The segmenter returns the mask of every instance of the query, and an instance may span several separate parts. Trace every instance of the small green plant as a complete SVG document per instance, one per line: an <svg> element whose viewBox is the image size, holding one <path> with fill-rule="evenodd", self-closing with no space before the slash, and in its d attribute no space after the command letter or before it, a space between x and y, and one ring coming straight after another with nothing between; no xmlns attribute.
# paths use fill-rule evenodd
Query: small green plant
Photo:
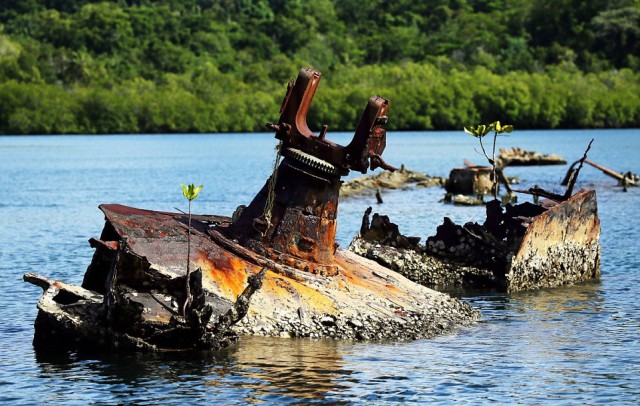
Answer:
<svg viewBox="0 0 640 406"><path fill-rule="evenodd" d="M196 199L203 187L202 185L196 187L193 183L186 186L181 184L182 191L184 196L188 201L188 222L187 245L187 268L185 286L185 301L182 307L182 315L185 316L192 300L190 284L190 277L191 273L190 266L190 246L191 224L191 207L192 201Z"/></svg>
<svg viewBox="0 0 640 406"><path fill-rule="evenodd" d="M502 125L498 120L488 125L481 125L464 127L464 131L474 137L478 138L482 151L492 168L491 178L492 184L492 191L494 199L497 199L498 183L496 173L496 163L495 158L496 142L498 134L505 133L510 133L514 130L512 125ZM488 154L485 149L482 139L492 130L494 133L491 158Z"/></svg>

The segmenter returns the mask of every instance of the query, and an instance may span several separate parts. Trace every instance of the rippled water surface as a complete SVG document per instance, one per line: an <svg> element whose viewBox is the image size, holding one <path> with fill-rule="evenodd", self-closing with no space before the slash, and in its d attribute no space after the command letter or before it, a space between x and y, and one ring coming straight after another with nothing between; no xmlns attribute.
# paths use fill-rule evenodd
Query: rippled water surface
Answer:
<svg viewBox="0 0 640 406"><path fill-rule="evenodd" d="M192 183L206 185L194 206L194 212L230 215L238 204L247 204L269 175L276 142L270 134L228 134L218 135L0 137L0 403L205 403L393 402L430 401L473 403L619 403L638 404L640 395L640 189L623 193L613 180L590 167L583 168L578 187L596 187L602 228L602 281L577 286L510 295L492 292L454 292L482 312L481 323L437 339L408 342L364 343L246 337L230 349L217 354L161 355L75 354L35 355L31 343L40 289L22 282L22 273L35 272L79 285L93 253L86 240L101 233L103 217L97 206L101 203L116 203L157 210L185 209L179 183ZM591 138L596 138L589 159L618 170L640 172L640 130L610 131L520 131L499 140L500 147L513 146L559 154L571 161L578 159ZM482 164L473 139L460 133L389 133L386 161L442 177L466 158ZM444 191L435 188L383 193L385 203L373 209L391 216L405 234L428 237L446 215L459 222L482 220L484 209L455 207L438 203ZM340 203L338 239L344 248L358 229L363 211L375 201L369 195ZM523 189L537 184L556 192L568 166L508 168L507 175L521 177ZM345 144L350 135L336 134L332 139Z"/></svg>

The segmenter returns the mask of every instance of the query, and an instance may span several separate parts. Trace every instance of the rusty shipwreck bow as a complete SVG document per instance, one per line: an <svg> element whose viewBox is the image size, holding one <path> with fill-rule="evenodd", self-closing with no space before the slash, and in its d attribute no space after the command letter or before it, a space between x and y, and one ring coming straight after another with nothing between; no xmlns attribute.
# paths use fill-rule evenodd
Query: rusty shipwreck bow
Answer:
<svg viewBox="0 0 640 406"><path fill-rule="evenodd" d="M395 170L380 158L385 147L388 100L376 95L369 100L352 141L344 147L326 139L327 126L316 136L309 128L305 119L321 77L320 72L303 67L295 81L290 82L277 124L269 125L276 133L283 159L262 189L247 207L240 206L232 218L210 215L194 216L191 238L192 249L191 266L198 268L196 286L201 286L200 307L210 306L214 314L231 315L223 325L239 333L280 336L364 339L430 337L449 330L455 325L477 319L478 313L466 304L416 284L382 266L339 248L335 241L340 178L352 170L363 172L379 167ZM101 238L90 240L96 251L80 288L87 297L94 293L119 298L115 303L130 303L129 321L121 319L110 327L118 333L139 338L147 325L169 325L177 319L179 304L184 301L185 256L187 237L186 215L149 211L112 204L99 206L107 219ZM53 301L41 301L39 318L48 322L36 326L36 337L49 333L55 326L55 318L46 317ZM260 290L255 280L262 268L267 270ZM215 324L198 325L200 317L192 323L203 331ZM59 302L56 310L67 311L69 303ZM217 335L224 330L216 326Z"/></svg>

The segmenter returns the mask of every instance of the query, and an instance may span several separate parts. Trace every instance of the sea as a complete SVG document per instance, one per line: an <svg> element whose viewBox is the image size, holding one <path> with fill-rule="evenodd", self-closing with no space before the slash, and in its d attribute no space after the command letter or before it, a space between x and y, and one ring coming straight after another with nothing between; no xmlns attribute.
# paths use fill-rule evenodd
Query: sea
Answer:
<svg viewBox="0 0 640 406"><path fill-rule="evenodd" d="M111 203L164 211L187 210L179 184L205 185L192 210L196 213L231 215L238 205L249 203L272 172L277 143L272 134L205 134L65 136L0 136L0 404L305 404L309 403L354 404L450 403L471 404L640 404L640 187L624 191L614 180L591 166L584 166L576 187L596 189L601 223L602 280L572 286L512 294L493 291L455 291L449 292L482 312L480 322L430 340L369 342L253 337L248 336L224 351L180 354L141 354L58 352L37 355L33 348L34 322L41 289L22 281L22 274L32 272L79 285L93 254L87 239L99 236L105 220L97 205ZM428 238L447 216L456 222L483 221L485 208L456 206L441 202L445 190L433 188L382 191L383 204L377 204L373 194L340 200L337 240L344 249L359 230L363 213L368 206L398 224L403 234ZM640 172L640 130L595 130L517 131L497 139L498 148L515 147L563 156L570 163L581 158L590 140L594 140L588 159L615 170ZM444 177L466 159L478 164L487 163L475 138L461 132L389 132L384 157L389 164ZM506 175L520 178L520 190L536 185L563 194L562 180L569 165L506 168ZM344 145L350 141L351 133L328 133L327 138ZM530 201L532 196L518 195L519 202Z"/></svg>

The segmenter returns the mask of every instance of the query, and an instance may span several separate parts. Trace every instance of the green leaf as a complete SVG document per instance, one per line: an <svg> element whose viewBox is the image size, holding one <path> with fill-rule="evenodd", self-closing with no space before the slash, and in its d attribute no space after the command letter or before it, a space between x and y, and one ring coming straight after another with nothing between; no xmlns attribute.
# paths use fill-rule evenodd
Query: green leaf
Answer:
<svg viewBox="0 0 640 406"><path fill-rule="evenodd" d="M469 134L475 137L480 138L484 137L490 130L491 129L491 125L487 126L488 125L477 125L476 127L472 126L464 127L464 131Z"/></svg>
<svg viewBox="0 0 640 406"><path fill-rule="evenodd" d="M505 125L503 128L503 132L510 133L513 131L513 125Z"/></svg>
<svg viewBox="0 0 640 406"><path fill-rule="evenodd" d="M203 185L201 185L197 187L196 186L193 192L193 199L197 198L200 192L203 188Z"/></svg>
<svg viewBox="0 0 640 406"><path fill-rule="evenodd" d="M465 132L475 137L477 136L475 129L471 126L467 127L463 127Z"/></svg>
<svg viewBox="0 0 640 406"><path fill-rule="evenodd" d="M203 185L201 185L197 187L193 184L189 184L188 186L181 184L182 189L184 197L188 199L190 201L196 199L198 196L203 187Z"/></svg>

